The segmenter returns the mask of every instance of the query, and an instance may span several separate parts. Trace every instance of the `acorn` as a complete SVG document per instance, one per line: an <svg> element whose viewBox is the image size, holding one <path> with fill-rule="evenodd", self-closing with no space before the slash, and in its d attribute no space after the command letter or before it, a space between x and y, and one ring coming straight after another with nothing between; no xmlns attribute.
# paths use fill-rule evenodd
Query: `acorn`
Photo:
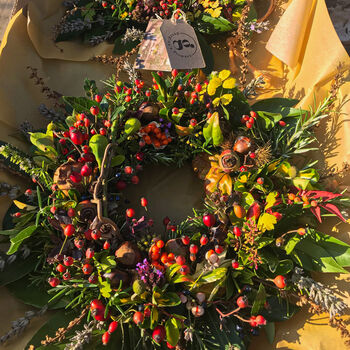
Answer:
<svg viewBox="0 0 350 350"><path fill-rule="evenodd" d="M243 136L238 136L234 145L233 150L238 153L245 154L249 152L251 148L251 139L247 137Z"/></svg>

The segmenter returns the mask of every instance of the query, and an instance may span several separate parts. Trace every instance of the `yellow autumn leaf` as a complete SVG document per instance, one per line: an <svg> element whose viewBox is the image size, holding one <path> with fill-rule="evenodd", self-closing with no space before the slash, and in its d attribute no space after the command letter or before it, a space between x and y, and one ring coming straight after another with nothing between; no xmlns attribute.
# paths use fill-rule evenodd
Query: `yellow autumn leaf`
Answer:
<svg viewBox="0 0 350 350"><path fill-rule="evenodd" d="M209 7L209 0L205 0L201 2L202 6L206 8Z"/></svg>
<svg viewBox="0 0 350 350"><path fill-rule="evenodd" d="M228 70L222 70L221 72L220 70L219 77L222 81L223 81L227 79L231 74L232 73Z"/></svg>
<svg viewBox="0 0 350 350"><path fill-rule="evenodd" d="M228 174L226 174L220 179L218 187L223 194L227 194L230 195L232 191L232 179L230 175Z"/></svg>
<svg viewBox="0 0 350 350"><path fill-rule="evenodd" d="M22 210L24 209L29 210L33 210L37 208L34 206L29 205L21 202L17 200L13 200L13 202L18 208Z"/></svg>
<svg viewBox="0 0 350 350"><path fill-rule="evenodd" d="M228 79L223 82L223 88L228 89L233 89L235 87L236 83L236 79L235 79L231 77L231 78Z"/></svg>
<svg viewBox="0 0 350 350"><path fill-rule="evenodd" d="M220 103L220 98L218 97L214 99L212 103L214 107L217 107Z"/></svg>
<svg viewBox="0 0 350 350"><path fill-rule="evenodd" d="M210 3L210 6L214 9L219 7L219 0L217 0L213 3Z"/></svg>
<svg viewBox="0 0 350 350"><path fill-rule="evenodd" d="M228 105L232 100L233 99L233 95L231 94L226 94L222 95L220 99L222 104L224 105Z"/></svg>
<svg viewBox="0 0 350 350"><path fill-rule="evenodd" d="M220 17L221 13L221 9L223 8L220 7L213 10L214 9L208 9L204 10L209 13L210 13L210 15L214 18L216 18Z"/></svg>

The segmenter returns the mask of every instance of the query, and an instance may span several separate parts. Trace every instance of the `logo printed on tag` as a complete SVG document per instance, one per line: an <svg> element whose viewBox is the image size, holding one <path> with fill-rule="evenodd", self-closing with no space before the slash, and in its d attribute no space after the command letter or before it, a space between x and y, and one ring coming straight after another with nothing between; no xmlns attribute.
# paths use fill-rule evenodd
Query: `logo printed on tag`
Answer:
<svg viewBox="0 0 350 350"><path fill-rule="evenodd" d="M173 52L173 53L183 58L189 58L193 56L197 51L197 45L195 41L192 37L185 33L181 32L177 32L172 34L168 37L168 40L167 45Z"/></svg>

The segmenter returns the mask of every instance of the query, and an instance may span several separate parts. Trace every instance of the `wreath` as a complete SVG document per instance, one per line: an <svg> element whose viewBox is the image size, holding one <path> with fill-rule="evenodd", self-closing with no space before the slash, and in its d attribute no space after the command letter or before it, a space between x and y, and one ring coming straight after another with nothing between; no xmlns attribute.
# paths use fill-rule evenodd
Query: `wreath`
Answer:
<svg viewBox="0 0 350 350"><path fill-rule="evenodd" d="M310 277L312 271L345 273L350 264L350 246L317 228L330 215L346 223L349 199L346 195L324 189L324 181L306 154L317 147L313 129L331 113L333 94L309 111L294 107L298 100L277 98L262 100L250 106L245 93L238 89L230 71L213 72L206 81L200 81L196 71L180 72L174 70L168 75L154 71L152 87L138 78L127 84L113 77L106 81L107 92L100 94L94 81L85 81L86 97L63 97L64 109L44 130L30 133L31 156L8 144L0 146L0 154L15 172L32 178L33 186L27 189L24 196L15 200L6 218L1 236L11 243L6 257L2 255L1 265L9 265L0 275L0 281L25 302L40 307L39 315L48 308L60 309L27 344L40 350L51 343L52 348L80 349L88 343L94 349L104 346L130 349L172 348L183 349L245 349L251 338L263 327L273 342L274 322L288 319L305 303L318 312L328 312L331 322L338 325L347 306L330 289ZM144 164L154 163L182 165L189 160L207 189L202 208L193 209L193 214L178 224L167 217L163 219L164 231L155 232L153 219L147 215L148 198L141 197L139 208L128 206L125 188L138 185ZM135 209L145 210L138 216Z"/></svg>

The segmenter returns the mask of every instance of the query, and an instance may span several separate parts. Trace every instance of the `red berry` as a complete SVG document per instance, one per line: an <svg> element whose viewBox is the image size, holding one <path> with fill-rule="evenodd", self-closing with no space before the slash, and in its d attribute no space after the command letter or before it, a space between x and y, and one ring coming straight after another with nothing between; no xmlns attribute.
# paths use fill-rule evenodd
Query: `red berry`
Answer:
<svg viewBox="0 0 350 350"><path fill-rule="evenodd" d="M84 245L84 241L81 239L77 238L74 240L74 244L78 249L82 249Z"/></svg>
<svg viewBox="0 0 350 350"><path fill-rule="evenodd" d="M255 319L255 320L258 326L259 325L266 325L266 319L261 315L257 315Z"/></svg>
<svg viewBox="0 0 350 350"><path fill-rule="evenodd" d="M17 218L21 217L22 214L19 212L17 212L12 215Z"/></svg>
<svg viewBox="0 0 350 350"><path fill-rule="evenodd" d="M98 115L99 113L99 108L96 106L92 106L90 109L90 113L93 115Z"/></svg>
<svg viewBox="0 0 350 350"><path fill-rule="evenodd" d="M107 241L105 241L103 247L103 249L108 250L110 247L110 243Z"/></svg>
<svg viewBox="0 0 350 350"><path fill-rule="evenodd" d="M193 98L191 98L190 103L192 105L197 101Z"/></svg>
<svg viewBox="0 0 350 350"><path fill-rule="evenodd" d="M244 172L248 169L244 166L241 166L240 168L240 172Z"/></svg>
<svg viewBox="0 0 350 350"><path fill-rule="evenodd" d="M195 86L195 90L196 92L200 92L202 89L202 87L200 83L197 83Z"/></svg>
<svg viewBox="0 0 350 350"><path fill-rule="evenodd" d="M182 91L183 89L183 85L179 84L177 88L178 91Z"/></svg>
<svg viewBox="0 0 350 350"><path fill-rule="evenodd" d="M67 215L72 218L72 217L76 216L74 215L76 214L74 209L73 208L69 208L67 212Z"/></svg>
<svg viewBox="0 0 350 350"><path fill-rule="evenodd" d="M286 278L284 276L280 275L279 275L275 277L273 281L276 286L281 289L285 288L286 286Z"/></svg>
<svg viewBox="0 0 350 350"><path fill-rule="evenodd" d="M52 286L50 287L55 287L60 284L60 280L58 278L54 277L50 277L48 280L48 283Z"/></svg>
<svg viewBox="0 0 350 350"><path fill-rule="evenodd" d="M190 238L187 236L182 236L182 238L181 239L183 244L185 245L189 245L190 241Z"/></svg>
<svg viewBox="0 0 350 350"><path fill-rule="evenodd" d="M285 127L286 126L286 122L282 120L281 121L280 119L279 124L281 127Z"/></svg>
<svg viewBox="0 0 350 350"><path fill-rule="evenodd" d="M241 229L237 226L234 226L233 230L233 234L234 233L236 237L240 237L242 233Z"/></svg>
<svg viewBox="0 0 350 350"><path fill-rule="evenodd" d="M258 116L256 112L252 111L251 110L250 115L251 117L256 118L258 117L256 116Z"/></svg>
<svg viewBox="0 0 350 350"><path fill-rule="evenodd" d="M134 217L135 215L135 210L131 208L130 208L126 210L126 216L130 218Z"/></svg>
<svg viewBox="0 0 350 350"><path fill-rule="evenodd" d="M216 219L214 215L212 214L208 214L203 216L203 222L205 226L209 227L209 228L214 226L216 221Z"/></svg>
<svg viewBox="0 0 350 350"><path fill-rule="evenodd" d="M133 173L133 168L130 166L126 166L124 169L125 174L129 174L128 175Z"/></svg>
<svg viewBox="0 0 350 350"><path fill-rule="evenodd" d="M87 240L92 240L92 234L91 236L92 232L92 231L93 230L89 229L85 231L84 234L84 235Z"/></svg>
<svg viewBox="0 0 350 350"><path fill-rule="evenodd" d="M66 143L66 139L60 139L59 142L61 145L65 145Z"/></svg>
<svg viewBox="0 0 350 350"><path fill-rule="evenodd" d="M68 224L64 229L64 235L68 237L72 236L75 232L75 229L73 225L72 224Z"/></svg>
<svg viewBox="0 0 350 350"><path fill-rule="evenodd" d="M177 256L175 260L177 264L183 266L181 265L185 265L186 261L185 257L180 255L178 256Z"/></svg>
<svg viewBox="0 0 350 350"><path fill-rule="evenodd" d="M264 178L260 177L257 179L257 183L261 185L263 185L264 181Z"/></svg>
<svg viewBox="0 0 350 350"><path fill-rule="evenodd" d="M224 248L222 246L218 245L215 246L215 251L217 254L221 254L224 250Z"/></svg>
<svg viewBox="0 0 350 350"><path fill-rule="evenodd" d="M178 75L178 70L177 69L173 69L171 73L174 78Z"/></svg>
<svg viewBox="0 0 350 350"><path fill-rule="evenodd" d="M236 269L239 267L239 263L235 260L233 260L232 262L232 266L235 270Z"/></svg>
<svg viewBox="0 0 350 350"><path fill-rule="evenodd" d="M136 325L138 325L142 323L144 319L144 314L142 312L138 311L136 312L135 312L133 316L133 320Z"/></svg>
<svg viewBox="0 0 350 350"><path fill-rule="evenodd" d="M69 177L70 180L74 183L80 183L82 180L82 175L80 173L76 172L72 172L72 173Z"/></svg>
<svg viewBox="0 0 350 350"><path fill-rule="evenodd" d="M85 254L87 259L89 259L93 258L94 254L94 250L91 248L89 248L87 249Z"/></svg>
<svg viewBox="0 0 350 350"><path fill-rule="evenodd" d="M197 254L199 249L198 250L198 246L194 244L191 244L189 248L190 253L193 254Z"/></svg>
<svg viewBox="0 0 350 350"><path fill-rule="evenodd" d="M102 101L102 96L100 95L95 95L95 101L99 103Z"/></svg>
<svg viewBox="0 0 350 350"><path fill-rule="evenodd" d="M151 313L151 309L148 307L147 306L144 310L144 316L146 317L150 317Z"/></svg>
<svg viewBox="0 0 350 350"><path fill-rule="evenodd" d="M115 5L111 5L111 10L113 10L113 12L116 8L116 6Z"/></svg>
<svg viewBox="0 0 350 350"><path fill-rule="evenodd" d="M176 349L176 347L171 345L168 341L166 344L169 349ZM175 14L174 18L176 16Z"/></svg>
<svg viewBox="0 0 350 350"><path fill-rule="evenodd" d="M146 207L147 207L148 203L147 199L143 197L141 199L141 206Z"/></svg>
<svg viewBox="0 0 350 350"><path fill-rule="evenodd" d="M85 118L84 121L84 125L85 127L89 127L90 125L90 120L87 118Z"/></svg>
<svg viewBox="0 0 350 350"><path fill-rule="evenodd" d="M139 177L136 175L134 175L133 177L132 175L131 182L136 185L137 184L139 183Z"/></svg>
<svg viewBox="0 0 350 350"><path fill-rule="evenodd" d="M103 345L107 345L107 343L108 343L110 339L110 335L109 332L105 332L102 336L102 343Z"/></svg>
<svg viewBox="0 0 350 350"><path fill-rule="evenodd" d="M71 278L71 276L69 272L68 271L64 273L62 277L63 277L64 280L70 280Z"/></svg>
<svg viewBox="0 0 350 350"><path fill-rule="evenodd" d="M63 264L66 266L70 266L74 263L74 259L73 258L69 256L65 256L63 260Z"/></svg>
<svg viewBox="0 0 350 350"><path fill-rule="evenodd" d="M247 307L248 305L248 298L245 296L240 296L237 300L236 302L238 307L240 307L242 309Z"/></svg>
<svg viewBox="0 0 350 350"><path fill-rule="evenodd" d="M75 129L71 129L73 130L70 130L69 135L70 138L75 145L81 145L84 141L84 137L80 130ZM63 153L63 150L62 151Z"/></svg>
<svg viewBox="0 0 350 350"><path fill-rule="evenodd" d="M116 85L114 89L115 92L117 93L121 93L122 89L120 86Z"/></svg>
<svg viewBox="0 0 350 350"><path fill-rule="evenodd" d="M250 326L255 327L257 327L256 317L255 316L251 316L249 322Z"/></svg>
<svg viewBox="0 0 350 350"><path fill-rule="evenodd" d="M81 169L81 170L80 174L85 177L90 176L92 172L92 168L89 165L85 164Z"/></svg>
<svg viewBox="0 0 350 350"><path fill-rule="evenodd" d="M181 275L185 275L189 274L190 270L190 268L186 265L182 265L180 269L179 268L179 272Z"/></svg>
<svg viewBox="0 0 350 350"><path fill-rule="evenodd" d="M175 106L172 110L172 112L174 115L178 115L179 113L179 109L176 107Z"/></svg>
<svg viewBox="0 0 350 350"><path fill-rule="evenodd" d="M115 332L118 326L118 322L116 321L112 321L109 326L108 331L110 333L111 333Z"/></svg>
<svg viewBox="0 0 350 350"><path fill-rule="evenodd" d="M152 336L153 340L157 343L159 344L160 343L165 339L166 333L164 326L160 325L158 325L153 331Z"/></svg>
<svg viewBox="0 0 350 350"><path fill-rule="evenodd" d="M125 97L125 102L130 102L132 98L131 99L131 95L130 97L129 95Z"/></svg>
<svg viewBox="0 0 350 350"><path fill-rule="evenodd" d="M196 261L196 254L190 254L190 259L192 262Z"/></svg>
<svg viewBox="0 0 350 350"><path fill-rule="evenodd" d="M200 243L202 246L207 244L209 241L208 237L206 235L202 235L200 239Z"/></svg>
<svg viewBox="0 0 350 350"><path fill-rule="evenodd" d="M156 242L156 246L160 249L164 247L164 241L163 240L159 240Z"/></svg>
<svg viewBox="0 0 350 350"><path fill-rule="evenodd" d="M99 133L100 135L105 136L107 134L107 130L104 128L100 128Z"/></svg>
<svg viewBox="0 0 350 350"><path fill-rule="evenodd" d="M151 92L148 90L146 90L145 94L148 98L149 97L151 96Z"/></svg>
<svg viewBox="0 0 350 350"><path fill-rule="evenodd" d="M107 1L102 1L102 3L101 3L104 8L106 8L108 5Z"/></svg>
<svg viewBox="0 0 350 350"><path fill-rule="evenodd" d="M194 118L193 117L190 121L190 125L193 127L195 127L197 124L197 120Z"/></svg>
<svg viewBox="0 0 350 350"><path fill-rule="evenodd" d="M101 232L98 230L93 230L91 233L91 238L94 240L98 240L101 236Z"/></svg>
<svg viewBox="0 0 350 350"><path fill-rule="evenodd" d="M253 127L253 124L248 121L247 123L246 121L246 127L249 129Z"/></svg>
<svg viewBox="0 0 350 350"><path fill-rule="evenodd" d="M66 267L64 265L60 264L58 266L57 264L56 270L61 273L64 273L66 271Z"/></svg>
<svg viewBox="0 0 350 350"><path fill-rule="evenodd" d="M251 117L250 119L249 117L249 123L251 123L253 125L255 123L255 119Z"/></svg>
<svg viewBox="0 0 350 350"><path fill-rule="evenodd" d="M252 152L249 154L249 156L251 159L255 159L256 157L256 153Z"/></svg>
<svg viewBox="0 0 350 350"><path fill-rule="evenodd" d="M89 283L93 284L97 283L98 279L97 275L90 275L88 279Z"/></svg>
<svg viewBox="0 0 350 350"><path fill-rule="evenodd" d="M137 152L135 156L138 161L142 161L144 158L144 153L142 152Z"/></svg>
<svg viewBox="0 0 350 350"><path fill-rule="evenodd" d="M84 274L88 275L92 273L93 269L92 265L88 264L84 264L82 270Z"/></svg>
<svg viewBox="0 0 350 350"><path fill-rule="evenodd" d="M124 190L127 186L126 182L122 180L121 180L117 182L116 184L116 188L119 192L120 191Z"/></svg>

